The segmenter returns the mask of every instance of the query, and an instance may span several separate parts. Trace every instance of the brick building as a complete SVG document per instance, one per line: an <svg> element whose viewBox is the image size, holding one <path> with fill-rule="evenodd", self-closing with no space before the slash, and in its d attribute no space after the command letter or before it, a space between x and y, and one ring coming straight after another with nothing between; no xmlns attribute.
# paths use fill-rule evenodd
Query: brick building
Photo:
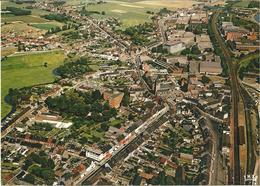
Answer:
<svg viewBox="0 0 260 186"><path fill-rule="evenodd" d="M107 100L109 103L110 107L115 108L119 108L124 95L124 93L116 92L117 93L109 92L104 92L103 95L104 100Z"/></svg>

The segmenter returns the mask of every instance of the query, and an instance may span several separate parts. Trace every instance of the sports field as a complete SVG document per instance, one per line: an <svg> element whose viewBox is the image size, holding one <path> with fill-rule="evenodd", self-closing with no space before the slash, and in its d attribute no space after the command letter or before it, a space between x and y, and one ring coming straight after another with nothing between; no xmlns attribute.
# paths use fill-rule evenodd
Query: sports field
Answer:
<svg viewBox="0 0 260 186"><path fill-rule="evenodd" d="M39 84L51 82L53 81L55 77L53 73L53 70L63 63L65 56L62 51L52 51L50 52L35 53L27 54L21 54L16 56L8 57L8 59L2 62L2 68L1 72L2 74L1 85L2 83L1 90L1 115L2 119L11 109L11 106L4 102L4 98L8 93L9 88L20 88L34 85ZM47 62L47 67L42 66Z"/></svg>
<svg viewBox="0 0 260 186"><path fill-rule="evenodd" d="M37 23L31 24L33 27L44 30L50 30L52 28L56 28L57 26L60 27L64 24L54 21L49 21L51 22L41 23Z"/></svg>

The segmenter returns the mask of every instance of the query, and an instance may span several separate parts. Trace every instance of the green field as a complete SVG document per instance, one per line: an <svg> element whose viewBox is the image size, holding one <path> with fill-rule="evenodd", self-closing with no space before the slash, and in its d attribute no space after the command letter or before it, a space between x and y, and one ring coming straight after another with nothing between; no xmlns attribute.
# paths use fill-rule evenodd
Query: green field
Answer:
<svg viewBox="0 0 260 186"><path fill-rule="evenodd" d="M24 5L28 6L28 4L17 4L13 2L5 0L1 1L1 9L5 9L7 7L18 7L16 8L20 7L21 8L26 6Z"/></svg>
<svg viewBox="0 0 260 186"><path fill-rule="evenodd" d="M98 11L100 12L105 11L106 15L96 14L92 14L92 17L99 19L105 18L112 17L118 18L119 20L122 24L122 28L124 28L135 25L141 24L147 22L151 22L150 16L152 15L146 13L148 10L151 11L157 12L160 8L161 7L151 6L145 6L139 5L135 3L117 2L109 2L107 3L95 5L88 5L87 4L86 9L90 11Z"/></svg>
<svg viewBox="0 0 260 186"><path fill-rule="evenodd" d="M42 18L38 16L30 15L19 16L15 16L10 14L5 14L7 15L2 15L1 17L1 21L4 22L10 22L21 21L25 23L39 23L46 22L47 20Z"/></svg>
<svg viewBox="0 0 260 186"><path fill-rule="evenodd" d="M236 7L240 7L247 8L249 3L249 1L241 1L236 3L232 6Z"/></svg>
<svg viewBox="0 0 260 186"><path fill-rule="evenodd" d="M2 118L11 110L11 106L4 102L4 98L8 93L9 88L20 88L34 85L39 84L51 82L56 78L52 72L56 68L61 64L62 64L65 57L64 53L61 51L51 51L53 52L34 53L28 54L24 54L17 56L8 57L8 59L2 62L2 77L1 81L2 85L1 90L1 114ZM46 62L49 64L47 68L42 65Z"/></svg>
<svg viewBox="0 0 260 186"><path fill-rule="evenodd" d="M33 27L44 30L50 30L52 28L60 27L63 25L60 23L56 22L52 21L54 22L40 23L32 24Z"/></svg>

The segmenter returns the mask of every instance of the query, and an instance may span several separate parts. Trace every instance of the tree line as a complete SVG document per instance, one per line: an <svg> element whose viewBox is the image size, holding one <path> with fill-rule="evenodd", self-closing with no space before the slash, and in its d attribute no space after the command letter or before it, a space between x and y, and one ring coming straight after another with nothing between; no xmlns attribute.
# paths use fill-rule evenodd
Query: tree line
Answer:
<svg viewBox="0 0 260 186"><path fill-rule="evenodd" d="M43 15L42 17L49 20L54 20L60 22L66 22L70 20L70 17L65 14L61 14L57 13L59 14L53 14Z"/></svg>
<svg viewBox="0 0 260 186"><path fill-rule="evenodd" d="M12 15L13 14L16 16L27 15L31 15L31 11L29 10L19 8L13 7L6 7L6 11L10 11Z"/></svg>

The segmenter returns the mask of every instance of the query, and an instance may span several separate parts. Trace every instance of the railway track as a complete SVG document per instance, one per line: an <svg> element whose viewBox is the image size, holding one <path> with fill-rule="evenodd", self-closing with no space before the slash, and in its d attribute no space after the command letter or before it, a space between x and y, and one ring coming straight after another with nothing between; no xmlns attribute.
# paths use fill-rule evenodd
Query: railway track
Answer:
<svg viewBox="0 0 260 186"><path fill-rule="evenodd" d="M233 140L234 144L233 145L233 168L232 166L233 174L233 184L237 185L241 184L240 162L239 147L239 139L238 118L238 112L239 92L237 74L237 68L234 64L235 61L232 59L232 55L228 49L227 49L219 32L217 26L217 19L219 16L219 12L215 12L212 16L211 26L212 28L218 43L222 51L227 63L229 69L231 82L233 111L232 110L233 118L233 129L234 133Z"/></svg>
<svg viewBox="0 0 260 186"><path fill-rule="evenodd" d="M246 127L247 148L247 154L246 171L246 175L250 175L250 176L254 174L254 170L256 161L256 157L254 151L253 143L252 138L252 125L250 115L251 115L250 111L252 102L251 98L249 94L241 84L240 88L240 92L242 96L241 96L245 107L245 111ZM245 181L245 184L252 184L252 180L250 179Z"/></svg>
<svg viewBox="0 0 260 186"><path fill-rule="evenodd" d="M255 166L256 158L254 151L253 143L252 138L252 125L250 115L250 109L251 109L250 105L251 103L250 96L238 79L238 76L237 76L239 68L239 64L244 60L249 57L255 57L254 55L243 58L239 61L232 59L232 55L225 45L217 27L217 17L219 16L219 12L214 12L212 19L212 28L215 33L217 41L221 48L227 63L229 69L231 82L232 92L233 109L234 135L233 156L234 160L233 173L233 184L252 184L250 180L243 183L241 182L242 180L240 167L239 144L238 116L238 106L239 98L241 98L245 112L245 118L247 149L246 169L245 172L246 176L248 175L252 175L254 171Z"/></svg>

